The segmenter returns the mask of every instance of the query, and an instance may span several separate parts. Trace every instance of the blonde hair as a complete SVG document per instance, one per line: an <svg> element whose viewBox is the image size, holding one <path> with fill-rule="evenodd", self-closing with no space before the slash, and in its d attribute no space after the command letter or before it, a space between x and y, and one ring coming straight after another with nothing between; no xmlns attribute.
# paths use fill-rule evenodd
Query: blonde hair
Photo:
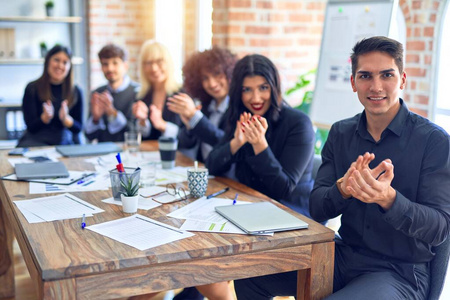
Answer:
<svg viewBox="0 0 450 300"><path fill-rule="evenodd" d="M167 78L165 82L165 87L166 93L170 95L179 90L180 86L175 79L174 64L167 47L160 43L153 40L148 40L144 42L141 48L139 58L140 91L137 96L138 99L142 99L148 92L151 88L150 82L149 84L144 73L143 66L144 62L148 60L156 60L161 59L164 61L166 68L166 72Z"/></svg>

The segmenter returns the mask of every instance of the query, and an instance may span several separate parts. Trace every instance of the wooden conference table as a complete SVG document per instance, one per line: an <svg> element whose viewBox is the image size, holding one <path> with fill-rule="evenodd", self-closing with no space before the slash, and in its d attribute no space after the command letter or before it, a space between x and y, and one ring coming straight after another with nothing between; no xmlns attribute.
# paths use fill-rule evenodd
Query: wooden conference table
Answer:
<svg viewBox="0 0 450 300"><path fill-rule="evenodd" d="M309 223L309 229L276 233L272 236L257 236L198 232L192 237L146 250L141 251L88 230L82 230L78 219L29 224L12 201L40 197L44 195L30 195L27 182L0 181L0 298L14 296L14 275L12 246L13 232L17 240L40 299L111 299L179 288L295 270L299 270L298 282L299 290L298 299L321 299L332 292L334 257L334 231L290 210L290 212ZM100 201L111 196L110 191L72 193L106 211L87 219L87 226L128 216L122 212L121 207L104 203ZM273 201L265 196L241 184L225 178L217 177L209 181L208 194L229 186L230 190L221 196L232 198L237 191L241 201ZM184 221L167 217L168 213L190 203L192 198L184 201L164 205L148 211L138 210L140 214L177 227ZM85 158L63 158L69 170L93 170L93 166L85 162ZM12 173L13 169L7 160L7 151L0 151L0 176ZM184 166L193 164L188 158L178 152L176 164ZM157 150L156 142L147 142L142 145L142 150Z"/></svg>

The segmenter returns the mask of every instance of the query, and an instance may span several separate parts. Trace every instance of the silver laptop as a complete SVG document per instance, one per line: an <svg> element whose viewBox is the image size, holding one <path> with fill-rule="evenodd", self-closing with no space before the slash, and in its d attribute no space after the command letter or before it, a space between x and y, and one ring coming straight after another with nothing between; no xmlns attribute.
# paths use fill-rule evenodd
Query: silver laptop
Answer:
<svg viewBox="0 0 450 300"><path fill-rule="evenodd" d="M91 144L75 145L71 145L55 146L56 150L62 155L66 157L88 156L92 156L105 154L122 151L122 149L114 143L110 142L102 142L104 143Z"/></svg>
<svg viewBox="0 0 450 300"><path fill-rule="evenodd" d="M22 180L43 179L54 178L69 177L69 173L64 163L60 162L40 162L36 163L29 163L15 164L15 171L17 179Z"/></svg>
<svg viewBox="0 0 450 300"><path fill-rule="evenodd" d="M275 232L291 230L308 228L308 224L273 204L269 202L259 202L250 204L238 205L218 206L214 208L217 212L247 233L250 234L257 234Z"/></svg>

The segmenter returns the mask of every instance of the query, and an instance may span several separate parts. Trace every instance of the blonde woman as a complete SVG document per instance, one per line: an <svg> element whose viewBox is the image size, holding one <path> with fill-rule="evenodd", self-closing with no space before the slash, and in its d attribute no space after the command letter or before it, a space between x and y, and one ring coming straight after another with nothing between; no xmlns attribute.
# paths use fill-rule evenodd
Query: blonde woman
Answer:
<svg viewBox="0 0 450 300"><path fill-rule="evenodd" d="M137 99L132 108L133 114L137 121L137 129L142 132L143 139L157 139L161 136L167 136L176 137L182 123L179 115L168 110L166 103L166 99L178 91L181 86L175 81L174 69L174 65L168 49L162 44L152 40L148 40L142 45L139 58L139 72L141 88L137 95Z"/></svg>

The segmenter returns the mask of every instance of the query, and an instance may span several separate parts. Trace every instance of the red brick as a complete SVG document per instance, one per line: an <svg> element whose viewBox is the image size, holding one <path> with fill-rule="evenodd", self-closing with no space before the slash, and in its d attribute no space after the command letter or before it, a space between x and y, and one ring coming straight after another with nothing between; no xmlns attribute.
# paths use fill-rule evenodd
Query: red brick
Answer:
<svg viewBox="0 0 450 300"><path fill-rule="evenodd" d="M414 101L415 103L424 104L428 104L429 102L429 97L424 95L415 95L414 97Z"/></svg>
<svg viewBox="0 0 450 300"><path fill-rule="evenodd" d="M248 34L261 34L265 35L278 32L276 27L252 26L246 26L245 29L245 33Z"/></svg>
<svg viewBox="0 0 450 300"><path fill-rule="evenodd" d="M425 110L412 107L408 107L411 111L426 118L428 117L428 111Z"/></svg>
<svg viewBox="0 0 450 300"><path fill-rule="evenodd" d="M430 55L425 55L424 59L424 63L427 65L431 65L432 63L432 56Z"/></svg>
<svg viewBox="0 0 450 300"><path fill-rule="evenodd" d="M429 19L430 23L436 23L436 14L430 14L430 18Z"/></svg>
<svg viewBox="0 0 450 300"><path fill-rule="evenodd" d="M425 27L423 31L424 35L424 36L429 37L433 37L434 35L434 27Z"/></svg>
<svg viewBox="0 0 450 300"><path fill-rule="evenodd" d="M425 77L426 75L426 69L421 68L417 68L409 67L410 68L406 68L406 72L408 76L413 77Z"/></svg>
<svg viewBox="0 0 450 300"><path fill-rule="evenodd" d="M413 80L409 81L410 83L410 88L408 89L412 90L416 90L417 84L417 82Z"/></svg>
<svg viewBox="0 0 450 300"><path fill-rule="evenodd" d="M406 63L419 63L420 61L420 56L417 54L407 54L406 57Z"/></svg>
<svg viewBox="0 0 450 300"><path fill-rule="evenodd" d="M288 51L285 53L285 57L288 58L293 58L304 57L308 57L309 53L305 51L301 51L291 50L293 51Z"/></svg>
<svg viewBox="0 0 450 300"><path fill-rule="evenodd" d="M229 20L232 21L255 21L256 19L255 13L237 12L229 12L228 17Z"/></svg>
<svg viewBox="0 0 450 300"><path fill-rule="evenodd" d="M303 5L301 2L302 1L276 1L276 8L279 9L294 11L297 10L301 10Z"/></svg>
<svg viewBox="0 0 450 300"><path fill-rule="evenodd" d="M263 9L273 9L274 6L272 1L257 1L256 6L256 8Z"/></svg>
<svg viewBox="0 0 450 300"><path fill-rule="evenodd" d="M313 16L310 14L291 14L289 17L289 21L292 22L311 22L313 20Z"/></svg>
<svg viewBox="0 0 450 300"><path fill-rule="evenodd" d="M421 8L422 1L418 0L414 1L412 1L412 8L416 10Z"/></svg>
<svg viewBox="0 0 450 300"><path fill-rule="evenodd" d="M107 4L105 8L107 10L119 10L121 7L121 5L119 4Z"/></svg>
<svg viewBox="0 0 450 300"><path fill-rule="evenodd" d="M245 44L245 39L243 38L237 38L232 37L228 38L228 46L232 47L235 46L244 46Z"/></svg>
<svg viewBox="0 0 450 300"><path fill-rule="evenodd" d="M408 27L406 29L406 35L408 38L412 36L411 34L412 32L412 28Z"/></svg>
<svg viewBox="0 0 450 300"><path fill-rule="evenodd" d="M415 29L414 27L414 37L421 37L422 35L422 28L420 28L416 27Z"/></svg>
<svg viewBox="0 0 450 300"><path fill-rule="evenodd" d="M324 10L325 8L325 3L323 2L312 2L308 3L306 8L309 10Z"/></svg>
<svg viewBox="0 0 450 300"><path fill-rule="evenodd" d="M252 5L250 0L229 0L229 7L234 8L250 8Z"/></svg>
<svg viewBox="0 0 450 300"><path fill-rule="evenodd" d="M425 49L425 42L421 41L409 41L411 42L407 42L407 44L406 49L411 50L424 51Z"/></svg>
<svg viewBox="0 0 450 300"><path fill-rule="evenodd" d="M434 10L438 10L441 4L441 1L434 1L433 4L433 8Z"/></svg>

